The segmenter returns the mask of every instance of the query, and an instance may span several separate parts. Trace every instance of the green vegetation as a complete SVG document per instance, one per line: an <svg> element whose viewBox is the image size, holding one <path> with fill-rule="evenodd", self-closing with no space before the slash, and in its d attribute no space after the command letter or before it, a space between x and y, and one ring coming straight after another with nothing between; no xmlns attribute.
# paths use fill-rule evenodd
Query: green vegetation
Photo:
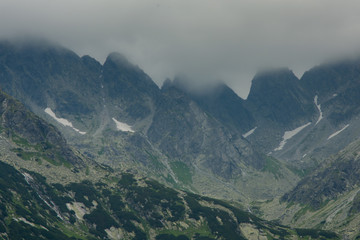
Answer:
<svg viewBox="0 0 360 240"><path fill-rule="evenodd" d="M296 213L293 218L294 218L295 222L297 220L307 212L309 211L313 211L312 207L309 205L303 205L303 207L298 211Z"/></svg>
<svg viewBox="0 0 360 240"><path fill-rule="evenodd" d="M145 150L146 154L148 155L151 162L153 168L158 169L158 170L163 169L165 168L164 164L159 161L159 157L156 156L149 152L150 151Z"/></svg>
<svg viewBox="0 0 360 240"><path fill-rule="evenodd" d="M274 175L276 179L284 177L283 176L281 172L282 166L280 162L276 159L270 156L266 156L265 160L266 158L265 164L262 170L263 171L269 172L273 174Z"/></svg>
<svg viewBox="0 0 360 240"><path fill-rule="evenodd" d="M11 133L12 141L18 145L19 147L11 149L16 155L22 159L27 161L31 160L40 163L44 160L55 166L59 166L63 165L68 168L72 168L72 164L67 161L57 150L58 149L48 142L43 142L39 144L33 144L29 143L26 139L21 137L14 133Z"/></svg>
<svg viewBox="0 0 360 240"><path fill-rule="evenodd" d="M308 175L312 172L314 168L306 168L300 169L296 167L291 165L287 165L287 168L293 172L293 173L302 178L303 178Z"/></svg>
<svg viewBox="0 0 360 240"><path fill-rule="evenodd" d="M21 137L14 133L12 133L12 141L16 143L18 145L24 147L32 147L26 139Z"/></svg>
<svg viewBox="0 0 360 240"><path fill-rule="evenodd" d="M190 168L184 163L179 161L174 161L176 162L170 162L171 169L172 169L176 176L178 180L179 180L183 183L189 185L192 183L192 172Z"/></svg>
<svg viewBox="0 0 360 240"><path fill-rule="evenodd" d="M194 226L179 230L173 230L167 229L159 231L159 235L169 235L174 237L185 236L190 238L192 237L196 239L214 239L214 237L211 233L211 231L208 226L204 223L199 226L194 227ZM189 221L188 222L190 225Z"/></svg>
<svg viewBox="0 0 360 240"><path fill-rule="evenodd" d="M328 231L312 229L296 229L297 234L302 237L311 237L311 239L338 239L338 237L335 233Z"/></svg>
<svg viewBox="0 0 360 240"><path fill-rule="evenodd" d="M149 239L150 233L157 239L191 239L210 240L222 238L227 239L246 239L238 229L242 222L253 225L275 240L289 237L295 234L301 236L321 239L338 237L333 233L325 231L296 229L296 231L276 224L264 221L223 201L197 195L191 193L179 192L164 186L155 181L142 178L140 179L129 173L124 173L113 179L117 179L117 185L112 182L108 185L105 180L94 184L89 180L65 185L57 183L50 186L43 176L34 172L27 172L29 182L26 182L24 176L9 165L0 162L0 220L0 232L5 232L13 239L20 239L25 236L29 239L33 239L37 236L42 236L36 239L103 239L108 238L108 229L120 229L125 238L134 239ZM81 206L84 212L83 221L79 219L77 213L67 206Z"/></svg>

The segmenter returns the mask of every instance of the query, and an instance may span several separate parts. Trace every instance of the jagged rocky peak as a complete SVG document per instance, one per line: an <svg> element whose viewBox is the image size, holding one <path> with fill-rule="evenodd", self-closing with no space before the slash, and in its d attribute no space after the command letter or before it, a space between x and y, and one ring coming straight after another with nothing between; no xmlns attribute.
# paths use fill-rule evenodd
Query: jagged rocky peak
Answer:
<svg viewBox="0 0 360 240"><path fill-rule="evenodd" d="M137 66L133 64L123 55L116 52L112 52L107 58L103 66L104 76L104 81L107 83L111 83L109 87L109 93L115 95L113 96L124 94L136 94L131 91L138 91L137 95L138 94L146 94L155 95L160 92L158 87L148 75L141 69ZM128 91L131 89L130 93Z"/></svg>
<svg viewBox="0 0 360 240"><path fill-rule="evenodd" d="M101 70L102 66L97 60L88 55L85 55L81 57L82 62L86 65L89 66L89 69L93 69L98 71Z"/></svg>
<svg viewBox="0 0 360 240"><path fill-rule="evenodd" d="M274 93L269 91L271 90L282 87L288 88L289 84L290 85L298 84L298 79L291 70L284 68L276 70L270 70L264 71L257 73L253 79L250 91L248 96L248 100L252 100L260 96L265 96L263 95L267 93L272 94Z"/></svg>
<svg viewBox="0 0 360 240"><path fill-rule="evenodd" d="M42 42L34 42L19 44L5 44L3 52L0 56L0 72L1 76L0 83L3 89L11 95L19 99L28 106L34 104L45 110L50 104L52 108L62 112L77 114L86 114L94 110L95 103L91 97L97 94L100 83L98 78L99 74L96 69L91 66L84 64L83 59L70 50L64 48L55 44L48 43L43 45ZM89 89L95 90L92 93Z"/></svg>
<svg viewBox="0 0 360 240"><path fill-rule="evenodd" d="M248 107L257 115L258 119L270 120L282 125L292 125L294 121L299 122L305 119L310 120L313 113L315 113L315 109L313 105L313 97L305 91L301 85L299 80L290 69L281 69L277 70L262 72L257 74L252 81L252 85L247 100Z"/></svg>
<svg viewBox="0 0 360 240"><path fill-rule="evenodd" d="M323 97L330 97L335 94L340 92L354 84L359 81L360 77L360 58L356 59L351 59L334 62L321 65L315 67L304 73L301 80L302 85L310 92L314 95L318 94L320 98Z"/></svg>
<svg viewBox="0 0 360 240"><path fill-rule="evenodd" d="M125 55L118 52L111 52L106 59L105 64L113 64L117 66L117 67L133 69L133 70L135 69L140 71L140 68L137 66L133 64L129 61Z"/></svg>
<svg viewBox="0 0 360 240"><path fill-rule="evenodd" d="M223 124L236 130L247 130L254 126L254 120L251 113L244 107L244 100L237 95L234 91L223 82L211 82L208 84L202 84L202 86L197 86L193 87L193 81L191 81L186 78L176 78L172 81L168 78L162 86L162 90L166 91L172 88L173 89L172 93L174 97L176 92L175 89L179 91L178 94L185 93L189 98L197 103L204 111L209 113Z"/></svg>

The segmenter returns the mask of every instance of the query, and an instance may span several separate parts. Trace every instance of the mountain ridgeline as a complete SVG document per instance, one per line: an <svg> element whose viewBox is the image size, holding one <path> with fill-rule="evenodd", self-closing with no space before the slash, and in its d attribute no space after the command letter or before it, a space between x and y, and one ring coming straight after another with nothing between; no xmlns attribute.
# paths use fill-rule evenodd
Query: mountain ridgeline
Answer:
<svg viewBox="0 0 360 240"><path fill-rule="evenodd" d="M112 169L116 172L126 172L155 179L178 190L237 201L248 206L255 200L267 200L282 196L273 211L261 206L263 216L296 226L332 229L342 226L341 233L352 238L357 236L358 231L348 232L358 223L359 197L357 193L358 157L358 139L360 135L360 60L356 59L333 62L317 66L309 70L299 79L287 68L261 72L255 76L247 99L242 99L224 83L214 84L203 91L193 90L183 78L167 80L160 89L145 72L118 53L111 53L103 64L88 56L80 57L73 52L60 46L42 42L33 42L17 44L1 41L0 46L0 88L21 102L9 98L5 93L0 94L2 119L1 128L8 150L4 161L18 168L23 167L46 176L47 181L58 182L59 177L64 187L78 177L84 181L93 168L93 177L99 180L107 168ZM149 236L145 224L138 229ZM19 159L16 164L9 161L9 156ZM109 212L107 200L101 208ZM93 191L103 191L98 185ZM88 205L88 209L96 209L95 205ZM183 202L186 207L189 203L184 197ZM40 117L54 125L47 125ZM141 185L145 180L139 180L137 185ZM154 221L153 216L146 221ZM186 237L195 238L189 233ZM38 162L35 166L30 161ZM120 222L113 217L120 227ZM25 109L31 110L36 116Z"/></svg>
<svg viewBox="0 0 360 240"><path fill-rule="evenodd" d="M183 188L212 196L223 195L233 199L248 200L246 192L257 197L268 197L273 195L272 191L264 192L262 183L255 190L248 182L257 181L254 174L266 171L267 157L242 136L244 131L254 126L252 115L245 107L245 103L231 89L224 85L208 96L217 108L214 108L199 96L192 95L174 84L159 89L149 76L138 67L132 64L123 56L117 53L110 54L103 65L88 56L80 57L67 49L49 44L31 43L16 45L3 41L0 45L0 85L2 89L20 100L32 111L57 126L71 145L77 148L87 157L114 168L125 169L133 169L179 188ZM290 189L298 179L285 165L279 164L279 168L286 172L281 179L277 180L279 186L273 194ZM268 170L261 181L267 184L279 177ZM241 122L243 118L247 118L245 126Z"/></svg>
<svg viewBox="0 0 360 240"><path fill-rule="evenodd" d="M218 200L169 188L153 180L126 172L115 171L107 166L96 163L77 152L70 147L57 129L32 113L16 100L0 91L0 235L2 239L79 239L152 239L156 240L169 239L231 239L251 239L252 237L272 239L301 239L305 238L325 239L340 239L334 232L320 230L291 228L263 220L227 201Z"/></svg>

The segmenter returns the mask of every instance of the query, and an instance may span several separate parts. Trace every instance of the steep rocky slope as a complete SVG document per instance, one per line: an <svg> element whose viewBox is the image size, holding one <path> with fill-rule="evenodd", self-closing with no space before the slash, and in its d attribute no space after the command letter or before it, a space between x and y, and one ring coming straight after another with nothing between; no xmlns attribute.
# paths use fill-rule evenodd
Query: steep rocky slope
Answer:
<svg viewBox="0 0 360 240"><path fill-rule="evenodd" d="M18 45L3 41L0 45L0 86L14 96L19 98L31 110L57 126L69 142L89 158L117 169L134 169L175 187L213 196L218 196L245 201L275 197L291 189L302 176L321 164L322 160L354 141L360 133L359 110L356 103L359 99L358 60L321 65L310 70L299 80L288 68L260 73L255 76L248 100L243 100L224 84L215 85L202 92L193 91L179 79L167 82L161 89L137 66L127 61L125 57L116 53L110 54L103 65L88 56L80 57L67 49L47 43L26 43ZM322 87L327 81L334 86Z"/></svg>
<svg viewBox="0 0 360 240"><path fill-rule="evenodd" d="M264 215L263 216L269 219L277 218L284 224L288 224L299 227L314 227L324 229L332 229L338 232L346 239L357 239L360 235L358 226L360 222L359 207L359 189L360 149L359 139L348 146L337 154L324 161L321 166L311 174L300 181L298 185L292 190L280 198L268 203L264 203L262 207Z"/></svg>
<svg viewBox="0 0 360 240"><path fill-rule="evenodd" d="M81 58L69 50L48 44L28 43L18 46L5 42L1 43L0 61L0 86L14 96L18 98L34 112L45 118L60 129L70 143L88 157L101 163L120 169L134 169L179 188L183 188L212 196L221 196L246 201L250 198L267 198L286 191L296 184L298 177L281 163L276 164L282 171L281 176L264 167L269 163L267 156L261 153L242 137L242 130L251 126L252 116L245 108L241 98L225 86L220 87L219 93L210 93L209 98L214 99L209 103L196 98L175 85L160 90L150 78L138 67L127 61L125 57L116 53L110 54L103 65L87 56ZM243 116L246 116L246 124L241 129ZM275 191L267 190L270 185L274 186ZM217 108L209 109L214 104L219 103ZM229 105L229 109L223 110L225 105Z"/></svg>
<svg viewBox="0 0 360 240"><path fill-rule="evenodd" d="M21 147L14 150L18 156L25 158L39 158L44 159L55 164L62 165L72 165L78 168L84 168L85 166L84 162L77 156L74 153L69 147L61 134L55 127L51 126L34 114L28 111L21 103L5 94L4 92L0 91L0 112L1 116L0 131ZM36 150L36 152L32 152L32 150Z"/></svg>
<svg viewBox="0 0 360 240"><path fill-rule="evenodd" d="M255 238L268 239L304 239L311 237L317 239L327 238L338 239L337 235L328 231L305 229L293 229L270 222L264 221L226 202L168 188L155 181L129 173L115 171L110 168L95 163L77 153L68 146L62 136L56 129L25 109L23 105L0 91L1 106L0 151L0 235L2 239L167 239L251 239Z"/></svg>

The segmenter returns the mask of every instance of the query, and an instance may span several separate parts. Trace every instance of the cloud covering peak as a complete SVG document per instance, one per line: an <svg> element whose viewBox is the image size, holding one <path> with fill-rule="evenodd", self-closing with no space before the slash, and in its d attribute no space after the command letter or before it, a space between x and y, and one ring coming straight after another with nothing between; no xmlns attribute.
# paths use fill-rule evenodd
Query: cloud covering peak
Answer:
<svg viewBox="0 0 360 240"><path fill-rule="evenodd" d="M103 62L109 52L117 51L125 55L130 61L144 69L159 85L168 77L172 78L177 75L184 74L197 81L207 82L220 79L228 83L243 97L247 95L252 77L258 69L285 66L293 69L295 73L300 74L309 67L328 59L348 54L359 53L360 31L360 16L358 12L360 2L352 0L345 1L325 0L312 1L264 0L253 1L247 0L199 0L195 1L189 0L121 0L80 0L76 1L64 0L2 0L0 4L0 36L6 38L21 35L31 35L44 37L70 48L81 55L88 54Z"/></svg>

